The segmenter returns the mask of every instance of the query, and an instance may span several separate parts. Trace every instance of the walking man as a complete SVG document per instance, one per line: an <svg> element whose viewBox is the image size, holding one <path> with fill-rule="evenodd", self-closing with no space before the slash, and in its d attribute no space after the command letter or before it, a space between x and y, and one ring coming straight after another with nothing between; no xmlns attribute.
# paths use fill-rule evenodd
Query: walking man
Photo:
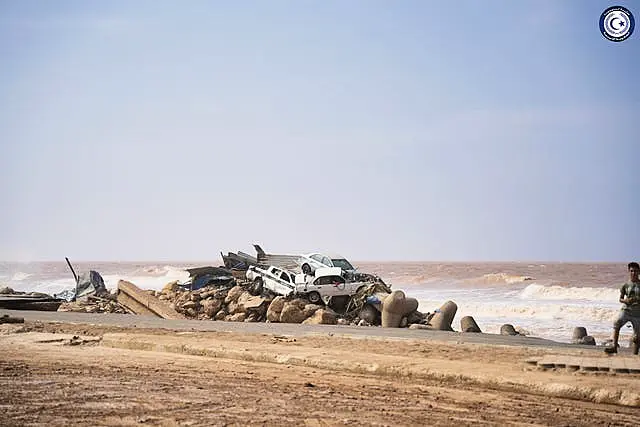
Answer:
<svg viewBox="0 0 640 427"><path fill-rule="evenodd" d="M620 302L623 306L618 317L614 322L613 337L613 346L605 348L605 352L609 354L617 353L620 329L628 322L632 324L634 333L633 342L633 352L637 355L639 350L640 332L640 281L639 277L640 271L640 265L636 262L628 263L629 281L622 285L620 292Z"/></svg>

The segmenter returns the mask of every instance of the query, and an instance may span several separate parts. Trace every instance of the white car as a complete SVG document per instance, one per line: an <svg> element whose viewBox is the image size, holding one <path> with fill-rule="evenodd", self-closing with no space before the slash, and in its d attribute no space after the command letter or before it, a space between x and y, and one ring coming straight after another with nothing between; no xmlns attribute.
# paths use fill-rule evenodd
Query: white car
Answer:
<svg viewBox="0 0 640 427"><path fill-rule="evenodd" d="M258 295L265 288L276 294L286 296L294 293L306 297L312 303L317 304L323 301L327 304L333 296L349 296L354 294L364 287L369 283L357 282L347 282L341 275L342 270L338 267L326 268L328 267L316 268L314 276L292 273L275 266L271 266L266 269L251 265L246 274L247 279L254 282L252 292Z"/></svg>
<svg viewBox="0 0 640 427"><path fill-rule="evenodd" d="M305 295L311 303L317 304L322 300L326 305L333 296L350 296L356 293L361 289L369 285L368 283L360 282L347 282L341 274L343 270L339 267L324 267L315 269L315 276L305 276L312 278L301 284L296 284L296 293Z"/></svg>
<svg viewBox="0 0 640 427"><path fill-rule="evenodd" d="M330 255L330 256L318 253L311 253L309 254L302 255L298 258L297 262L300 266L303 273L309 275L313 274L317 268L334 267L341 268L344 273L351 274L355 273L356 269L347 259L339 255L335 254Z"/></svg>

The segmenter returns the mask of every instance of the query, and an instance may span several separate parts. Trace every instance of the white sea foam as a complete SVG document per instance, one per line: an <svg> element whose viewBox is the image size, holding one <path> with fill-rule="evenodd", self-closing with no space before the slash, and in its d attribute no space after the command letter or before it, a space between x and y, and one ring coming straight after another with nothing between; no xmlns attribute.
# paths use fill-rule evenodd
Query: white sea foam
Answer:
<svg viewBox="0 0 640 427"><path fill-rule="evenodd" d="M21 272L17 272L11 277L10 281L15 282L22 281L32 276L32 274L28 273Z"/></svg>
<svg viewBox="0 0 640 427"><path fill-rule="evenodd" d="M581 300L592 301L617 301L620 290L609 288L571 287L555 286L548 286L537 284L528 285L520 294L518 298L525 299L548 300L573 300L577 301Z"/></svg>
<svg viewBox="0 0 640 427"><path fill-rule="evenodd" d="M36 285L27 281L22 281L18 283L12 283L10 288L20 292L39 292L51 295L58 294L65 290L71 289L76 286L73 278L67 278L65 279L60 279L44 281L40 282Z"/></svg>
<svg viewBox="0 0 640 427"><path fill-rule="evenodd" d="M492 273L482 276L482 280L487 283L503 283L510 284L521 283L527 281L534 280L532 277L520 275L516 275L503 273Z"/></svg>
<svg viewBox="0 0 640 427"><path fill-rule="evenodd" d="M155 290L160 290L168 283L176 280L182 282L186 281L189 277L189 273L183 269L171 266L166 266L160 268L154 269L153 275L143 275L137 274L129 276L125 276L116 274L108 275L103 276L107 289L112 290L116 289L119 280L125 280L134 284L142 289Z"/></svg>

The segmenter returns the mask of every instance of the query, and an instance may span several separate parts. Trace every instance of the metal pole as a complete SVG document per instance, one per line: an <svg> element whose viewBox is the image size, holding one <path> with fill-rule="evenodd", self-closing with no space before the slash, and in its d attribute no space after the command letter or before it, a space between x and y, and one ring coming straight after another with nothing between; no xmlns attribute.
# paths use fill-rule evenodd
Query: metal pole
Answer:
<svg viewBox="0 0 640 427"><path fill-rule="evenodd" d="M78 290L78 277L71 264L68 258L66 256L65 259L70 269L73 274L76 284L76 288L73 300L75 301L77 296Z"/></svg>

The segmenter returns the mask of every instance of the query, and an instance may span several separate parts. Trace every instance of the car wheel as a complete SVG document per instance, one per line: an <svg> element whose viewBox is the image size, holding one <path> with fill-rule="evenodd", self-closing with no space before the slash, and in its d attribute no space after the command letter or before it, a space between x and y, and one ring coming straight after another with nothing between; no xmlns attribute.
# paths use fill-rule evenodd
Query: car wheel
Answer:
<svg viewBox="0 0 640 427"><path fill-rule="evenodd" d="M263 288L263 283L262 279L259 277L254 280L251 294L255 296L262 294Z"/></svg>
<svg viewBox="0 0 640 427"><path fill-rule="evenodd" d="M313 304L318 304L322 302L322 300L321 296L318 292L312 291L314 292L310 292L307 296L308 300Z"/></svg>
<svg viewBox="0 0 640 427"><path fill-rule="evenodd" d="M302 272L306 275L311 275L311 268L309 264L306 263L302 265Z"/></svg>

